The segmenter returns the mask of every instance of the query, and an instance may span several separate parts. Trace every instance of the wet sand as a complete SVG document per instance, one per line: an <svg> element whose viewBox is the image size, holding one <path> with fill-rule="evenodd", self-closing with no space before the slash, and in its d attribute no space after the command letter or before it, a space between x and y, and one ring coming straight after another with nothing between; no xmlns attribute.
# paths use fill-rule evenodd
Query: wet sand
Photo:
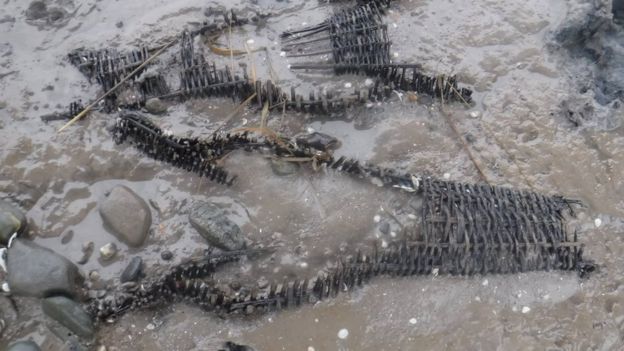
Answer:
<svg viewBox="0 0 624 351"><path fill-rule="evenodd" d="M601 269L587 280L559 272L540 272L505 276L380 278L353 293L314 305L248 319L225 319L180 303L157 311L137 311L99 329L96 345L139 350L213 350L229 339L260 350L462 350L620 350L624 344L624 284L623 199L624 143L622 126L607 128L600 115L577 128L559 115L560 102L577 94L576 76L590 65L551 47L557 30L587 9L583 1L396 1L386 19L397 62L420 62L427 72L458 74L461 82L474 88L474 105L411 102L405 99L350 110L340 119L313 118L299 113L271 114L270 125L292 135L309 127L340 138L343 146L336 152L411 172L470 182L480 181L477 171L455 137L441 110L447 111L469 144L490 183L581 199L586 206L570 224L586 247L585 256L596 261ZM104 284L114 281L133 256L140 256L152 272L202 251L208 244L187 222L192 201L209 200L235 205L244 235L255 245L280 245L271 257L234 264L219 276L226 281L229 274L252 280L259 276L280 279L291 274L314 276L342 246L390 239L379 235L374 215L392 221L383 209L391 210L404 225L409 225L412 198L407 194L303 166L296 177L274 177L266 158L239 152L227 158L225 166L240 179L231 189L199 180L194 175L145 157L129 145L115 145L108 130L115 121L112 115L94 113L65 133L56 134L59 123L43 124L38 116L61 109L75 99L88 100L98 92L65 58L72 48L128 47L166 42L191 22L202 22L206 1L169 2L152 0L139 2L49 1L48 8L62 9L39 19L27 19L28 2L5 0L0 9L0 196L16 200L27 212L33 240L77 262L83 242L94 241L96 249L111 241L121 249L112 263L101 262L95 254L81 270L98 271ZM345 83L363 87L365 78L353 76L336 77L287 70L292 60L280 56L279 32L321 21L337 6L303 1L280 2L261 0L256 5L241 1L227 2L227 6L240 10L260 8L276 13L260 26L246 26L233 32L233 47L239 47L252 38L256 47L267 46L280 85L306 88L328 86L343 90ZM152 229L146 244L138 249L129 248L104 229L97 207L106 192L118 184L126 185L152 204ZM235 106L229 99L190 101L170 108L167 115L155 119L176 134L209 135ZM8 325L0 342L0 349L17 339L32 337L47 350L58 350L61 341L45 327L52 322L42 314L38 300L17 298L21 314L15 317L4 300L0 306ZM248 110L237 121L258 124L260 112ZM269 77L264 53L256 53L261 77ZM161 261L160 250L172 250L174 261ZM337 332L344 327L350 331L346 340L338 339ZM66 245L60 239L70 230L75 234ZM227 58L215 57L219 63L228 64ZM622 112L611 118L622 122Z"/></svg>

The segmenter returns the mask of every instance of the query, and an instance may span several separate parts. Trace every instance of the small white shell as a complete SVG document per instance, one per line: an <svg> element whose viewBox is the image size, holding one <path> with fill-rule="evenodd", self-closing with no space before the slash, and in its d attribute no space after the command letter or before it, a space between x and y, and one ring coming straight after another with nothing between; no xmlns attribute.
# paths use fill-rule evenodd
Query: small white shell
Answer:
<svg viewBox="0 0 624 351"><path fill-rule="evenodd" d="M349 331L345 328L342 329L341 328L337 335L341 339L346 339L348 337L349 333Z"/></svg>
<svg viewBox="0 0 624 351"><path fill-rule="evenodd" d="M473 111L469 113L469 116L472 118L478 118L480 116L480 112L478 111Z"/></svg>

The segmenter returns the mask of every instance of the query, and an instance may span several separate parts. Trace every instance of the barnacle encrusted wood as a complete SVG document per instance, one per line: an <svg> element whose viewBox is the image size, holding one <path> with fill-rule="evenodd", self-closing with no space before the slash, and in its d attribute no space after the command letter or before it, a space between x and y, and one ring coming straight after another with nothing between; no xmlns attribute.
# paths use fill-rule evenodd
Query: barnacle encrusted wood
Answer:
<svg viewBox="0 0 624 351"><path fill-rule="evenodd" d="M224 153L227 146L236 143L245 143L249 140L242 136L235 135L222 138L215 136L211 142L205 143L197 139L183 138L177 138L166 134L158 127L146 118L137 114L127 113L118 118L113 132L115 140L118 144L130 139L138 149L154 159L167 162L177 167L196 173L201 177L206 177L216 182L231 185L235 178L229 177L227 172L213 162Z"/></svg>
<svg viewBox="0 0 624 351"><path fill-rule="evenodd" d="M334 64L390 64L390 43L387 33L387 28L382 22L381 16L384 12L386 5L376 1L360 5L337 12L322 23L296 30L284 32L281 36L285 44L284 51L301 51L302 46L306 46L326 40L330 41L329 49L321 51L303 52L293 54L289 52L288 56L294 57L331 54ZM313 37L320 33L321 37Z"/></svg>
<svg viewBox="0 0 624 351"><path fill-rule="evenodd" d="M573 206L579 202L559 196L548 196L532 192L480 184L468 184L418 176L341 157L336 159L330 154L298 145L288 140L253 138L248 133L216 135L206 141L169 136L144 117L126 113L118 121L116 137L118 141L131 137L140 149L153 157L201 174L217 174L213 179L231 185L224 170L218 168L203 170L199 165L215 167L212 162L226 152L238 149L268 151L279 157L306 157L331 169L372 181L377 184L404 189L422 198L420 226L386 248L373 247L369 252L356 251L352 255L337 257L335 265L316 277L299 277L272 284L262 290L253 285L234 292L215 283L210 277L221 264L234 261L250 252L240 251L214 256L173 267L170 271L143 284L91 302L89 308L92 315L100 320L115 317L131 309L153 307L177 301L186 301L220 313L251 313L275 310L323 300L353 289L378 276L407 276L433 274L467 275L482 274L507 274L539 270L576 271L582 278L596 269L593 263L583 259L583 246L577 240L576 232L571 239L566 227L566 216L574 216Z"/></svg>
<svg viewBox="0 0 624 351"><path fill-rule="evenodd" d="M594 265L582 258L582 246L576 239L568 240L563 221L563 211L569 209L570 201L560 197L547 197L539 194L519 192L504 188L470 185L427 179L422 184L421 189L425 204L423 208L422 233L412 240L396 242L381 250L374 246L368 254L358 251L351 256L339 258L335 266L316 277L300 277L273 283L262 290L253 285L233 292L214 283L210 276L220 264L231 262L243 256L247 252L236 252L222 256L210 256L203 260L183 264L141 286L92 301L88 309L95 318L104 319L116 317L131 309L153 307L178 301L186 301L218 313L260 313L317 302L350 291L377 276L410 276L428 274L449 274L460 275L513 273L540 270L577 271L582 277L594 270ZM448 210L459 206L459 210Z"/></svg>
<svg viewBox="0 0 624 351"><path fill-rule="evenodd" d="M294 70L323 70L332 69L335 74L364 74L378 79L381 84L388 85L393 89L409 90L439 98L447 101L452 100L471 102L471 89L457 87L457 77L441 75L433 77L425 75L419 64L398 64L392 62L390 52L391 43L387 33L387 26L383 23L382 16L390 1L368 1L338 12L322 23L293 31L282 32L283 48L289 57L301 57L331 54L332 63L296 63L290 66ZM330 49L319 49L325 47L328 40Z"/></svg>
<svg viewBox="0 0 624 351"><path fill-rule="evenodd" d="M547 196L536 193L486 185L465 184L425 178L421 185L423 200L421 230L416 239L408 244L416 250L433 250L436 254L440 272L453 274L496 273L512 273L533 270L578 270L580 275L585 275L593 269L593 265L585 263L582 258L582 246L577 242L576 233L571 241L566 228L564 214L574 215L572 205L578 202L559 196Z"/></svg>
<svg viewBox="0 0 624 351"><path fill-rule="evenodd" d="M320 166L324 164L327 168L369 180L380 185L400 188L409 191L417 191L419 182L412 175L343 157L335 158L327 151L320 151L310 146L298 144L295 140L260 137L252 137L248 132L234 133L216 133L206 140L195 138L176 137L165 132L146 117L134 112L125 112L120 114L113 130L114 141L119 144L129 141L151 158L169 163L175 166L197 174L201 177L206 177L219 183L230 185L235 181L235 176L230 177L224 169L216 165L215 161L227 153L238 149L250 151L255 150L267 150L274 155L285 159L292 158L306 158Z"/></svg>
<svg viewBox="0 0 624 351"><path fill-rule="evenodd" d="M196 30L184 30L177 41L177 54L154 72L148 71L148 66L162 64L154 60L139 71L133 72L163 47L141 47L123 52L116 49L86 50L82 48L69 53L69 61L88 77L100 84L104 91L108 91L123 80L123 84L107 95L100 109L106 112L113 112L122 109L140 109L151 98L181 101L199 98L230 97L235 101L244 101L254 94L259 109L268 101L269 107L314 114L340 114L350 107L389 99L395 90L407 90L440 98L444 101L456 100L470 103L472 91L458 86L456 77L441 75L433 77L422 74L419 64L393 64L390 55L390 41L382 17L390 1L361 1L356 5L338 12L321 24L281 34L285 42L284 49L292 57L330 53L333 59L331 64L293 64L291 69L333 69L336 74L361 73L376 79L364 91L356 89L351 93L340 94L325 90L298 94L292 86L289 94L273 82L250 79L244 68L241 73L232 72L233 68L227 67L217 69L215 63L207 61L201 51L195 49L195 40L198 35L213 35L233 26L239 26L256 21L265 16L258 14L251 18L240 18L232 11L222 13L223 20L204 23ZM75 117L78 113L70 106L69 111L41 117L45 121ZM309 52L310 45L321 45L328 41L331 48ZM134 76L125 81L132 71Z"/></svg>
<svg viewBox="0 0 624 351"><path fill-rule="evenodd" d="M468 103L472 102L472 90L458 85L456 76L439 75L434 77L423 74L420 65L414 64L396 64L393 63L389 64L295 64L290 67L294 70L305 69L309 70L318 69L333 69L336 74L364 74L368 76L376 78L375 85L382 84L393 90L411 91L443 99L445 101L458 101Z"/></svg>

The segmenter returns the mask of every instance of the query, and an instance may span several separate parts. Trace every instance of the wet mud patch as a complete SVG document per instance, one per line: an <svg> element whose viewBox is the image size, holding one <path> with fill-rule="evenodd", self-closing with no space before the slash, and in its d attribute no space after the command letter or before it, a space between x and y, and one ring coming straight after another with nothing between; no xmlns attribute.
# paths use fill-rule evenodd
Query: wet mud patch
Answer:
<svg viewBox="0 0 624 351"><path fill-rule="evenodd" d="M24 13L26 19L29 24L42 28L51 27L61 27L68 23L71 18L70 12L74 10L73 2L69 1L63 1L35 0L30 3Z"/></svg>
<svg viewBox="0 0 624 351"><path fill-rule="evenodd" d="M566 70L573 78L576 84L570 98L563 99L560 105L562 116L575 126L579 126L588 123L605 130L614 130L622 125L622 101L624 94L624 23L619 20L614 20L608 4L598 2L594 5L587 4L584 10L580 10L554 34L554 40L557 46L564 49L566 53L579 62Z"/></svg>

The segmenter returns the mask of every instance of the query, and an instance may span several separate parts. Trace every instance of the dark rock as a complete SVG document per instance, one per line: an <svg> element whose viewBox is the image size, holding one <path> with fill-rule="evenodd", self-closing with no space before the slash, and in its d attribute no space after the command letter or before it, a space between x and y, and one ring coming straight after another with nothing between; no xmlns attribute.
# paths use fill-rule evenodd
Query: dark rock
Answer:
<svg viewBox="0 0 624 351"><path fill-rule="evenodd" d="M339 148L341 145L340 141L336 138L326 134L317 132L313 132L308 134L302 135L296 137L296 141L297 145L304 147L310 147L318 150L323 151L333 150Z"/></svg>
<svg viewBox="0 0 624 351"><path fill-rule="evenodd" d="M216 204L212 203L200 202L193 207L189 215L189 219L192 226L211 244L225 250L239 250L245 248L245 240L238 225L228 218L225 210Z"/></svg>
<svg viewBox="0 0 624 351"><path fill-rule="evenodd" d="M171 260L173 257L173 253L171 251L167 250L161 252L161 258L166 261Z"/></svg>
<svg viewBox="0 0 624 351"><path fill-rule="evenodd" d="M29 340L27 341L20 341L13 344L9 346L6 350L7 351L41 351L40 347L34 342Z"/></svg>
<svg viewBox="0 0 624 351"><path fill-rule="evenodd" d="M137 247L143 244L151 224L151 213L147 203L130 189L124 186L116 186L102 203L100 207L100 213L104 221L105 226L111 230L119 239L131 246Z"/></svg>
<svg viewBox="0 0 624 351"><path fill-rule="evenodd" d="M122 283L134 281L137 281L141 273L142 269L142 258L137 256L133 258L123 272L122 272L120 280Z"/></svg>
<svg viewBox="0 0 624 351"><path fill-rule="evenodd" d="M61 239L61 243L64 245L68 244L71 240L73 238L74 234L73 230L69 230L64 234L63 235Z"/></svg>
<svg viewBox="0 0 624 351"><path fill-rule="evenodd" d="M64 9L60 8L51 8L48 12L48 22L53 23L61 21L66 17L67 13Z"/></svg>
<svg viewBox="0 0 624 351"><path fill-rule="evenodd" d="M465 139L468 143L473 144L477 141L477 139L472 133L468 132L465 135Z"/></svg>
<svg viewBox="0 0 624 351"><path fill-rule="evenodd" d="M145 104L145 108L149 113L156 114L163 114L168 111L167 110L168 106L164 103L158 98L152 98L147 100Z"/></svg>
<svg viewBox="0 0 624 351"><path fill-rule="evenodd" d="M83 256L79 259L77 263L82 265L87 263L93 253L94 249L94 243L91 241L88 242L83 244L82 249Z"/></svg>
<svg viewBox="0 0 624 351"><path fill-rule="evenodd" d="M271 168L276 175L281 176L286 176L291 175L297 173L299 167L298 163L290 162L278 159L271 159L270 164Z"/></svg>
<svg viewBox="0 0 624 351"><path fill-rule="evenodd" d="M230 341L224 343L223 348L219 350L222 351L256 351L252 347L245 345L238 344Z"/></svg>
<svg viewBox="0 0 624 351"><path fill-rule="evenodd" d="M44 1L37 0L32 2L31 2L28 8L25 12L25 16L27 20L31 21L35 21L37 23L42 23L55 24L60 21L61 21L67 17L67 11L61 8L53 7L49 8Z"/></svg>
<svg viewBox="0 0 624 351"><path fill-rule="evenodd" d="M61 324L80 337L89 339L93 337L94 333L94 329L90 317L77 302L63 296L48 297L42 301L42 308L44 313Z"/></svg>
<svg viewBox="0 0 624 351"><path fill-rule="evenodd" d="M19 239L14 241L13 245L8 251L8 258L7 262L8 270L8 282L13 294L24 296L44 297L56 294L62 294L70 296L76 296L82 284L82 278L79 273L77 268L73 263L49 249L40 246L34 243Z"/></svg>
<svg viewBox="0 0 624 351"><path fill-rule="evenodd" d="M6 201L0 200L0 245L6 246L11 236L17 232L19 235L24 232L27 223L26 218L23 212Z"/></svg>
<svg viewBox="0 0 624 351"><path fill-rule="evenodd" d="M566 49L575 60L584 59L583 72L578 74L584 75L588 73L591 79L583 79L578 83L582 86L581 94L588 89L593 90L591 96L600 106L608 106L614 101L624 99L624 43L622 39L624 32L622 25L614 25L610 14L603 2L597 2L586 14L580 18L566 21L567 25L557 32L555 39L561 47ZM568 109L564 107L562 113L575 125L581 125L587 117L592 117L593 111L575 107ZM618 116L622 114L617 112L602 116L605 120L599 121L606 130L618 128L621 122ZM618 19L622 14L622 2L618 1L613 4L613 12L617 22L622 22ZM571 102L577 101L577 96L571 96Z"/></svg>
<svg viewBox="0 0 624 351"><path fill-rule="evenodd" d="M30 20L37 20L42 19L48 16L47 6L45 2L43 1L34 1L32 2L31 2L25 14L27 19Z"/></svg>
<svg viewBox="0 0 624 351"><path fill-rule="evenodd" d="M620 21L624 20L624 0L613 0L612 3L612 10L613 16L615 20Z"/></svg>
<svg viewBox="0 0 624 351"><path fill-rule="evenodd" d="M379 231L383 234L388 234L390 230L390 224L386 221L382 221L379 226Z"/></svg>

